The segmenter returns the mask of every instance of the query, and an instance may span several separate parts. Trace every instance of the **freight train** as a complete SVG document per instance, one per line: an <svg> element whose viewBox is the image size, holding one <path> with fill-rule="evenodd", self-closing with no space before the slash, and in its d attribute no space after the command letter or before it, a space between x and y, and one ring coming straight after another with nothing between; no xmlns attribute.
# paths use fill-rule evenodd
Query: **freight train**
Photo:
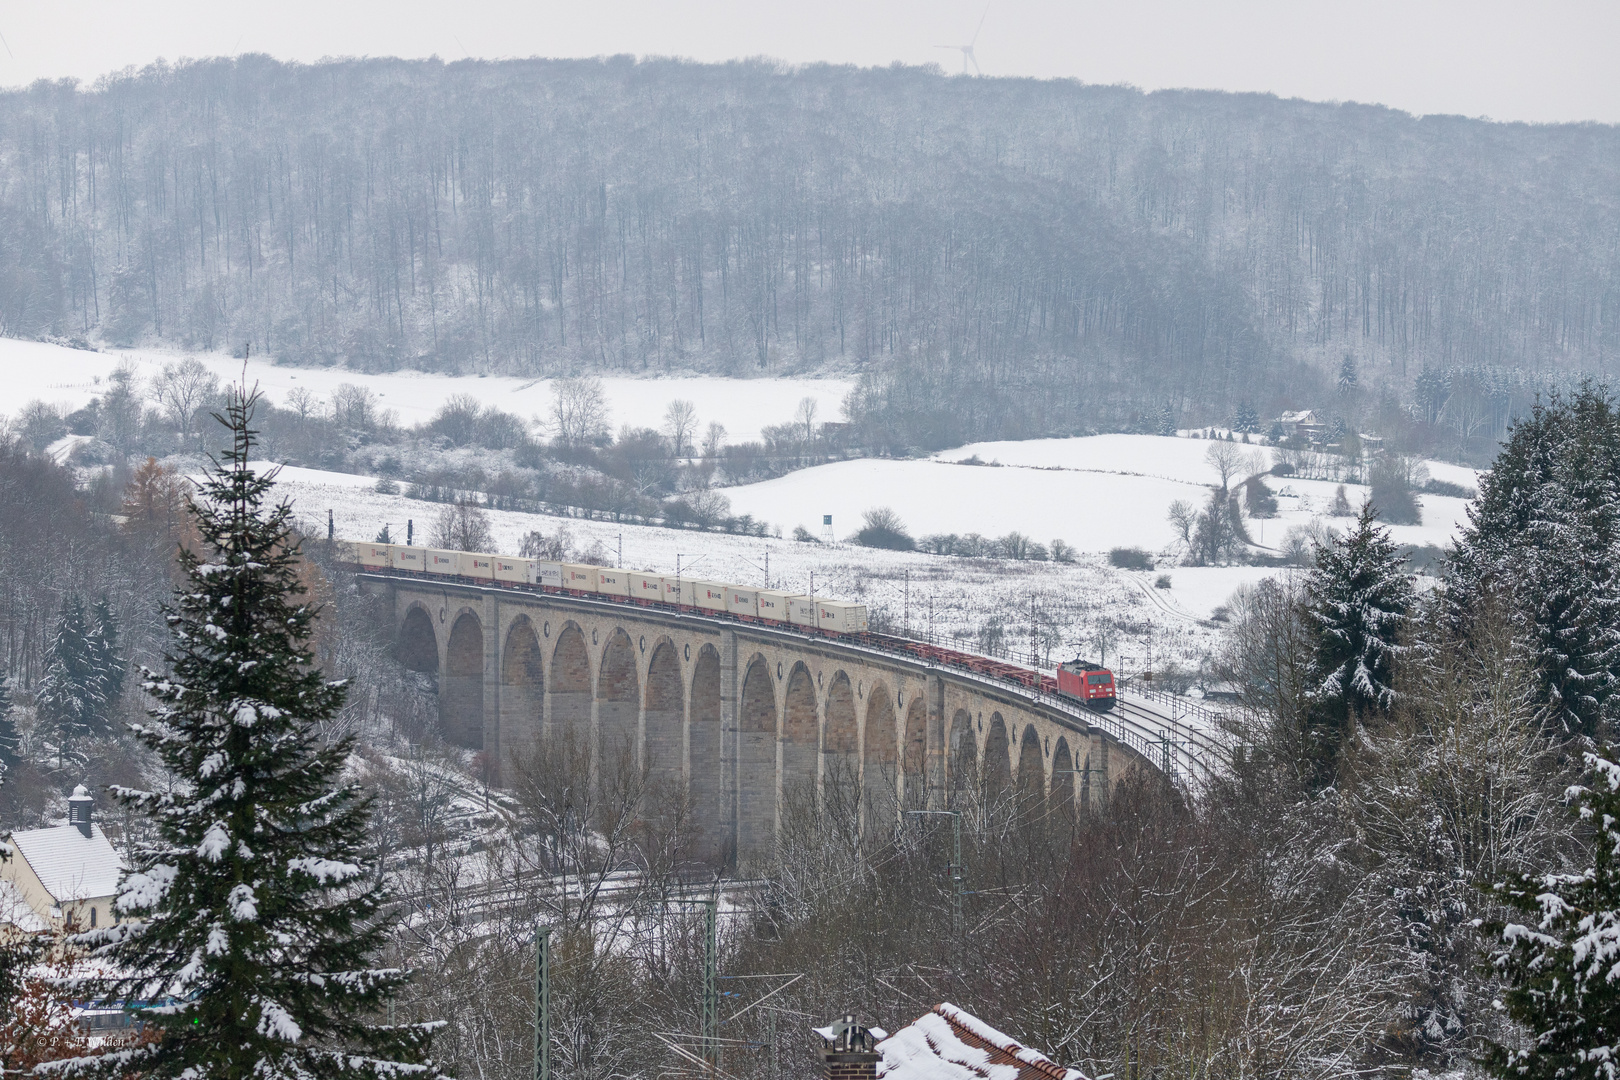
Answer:
<svg viewBox="0 0 1620 1080"><path fill-rule="evenodd" d="M1071 697L1094 709L1111 709L1115 701L1114 679L1110 670L1078 660L1060 666L1055 679L1012 664L909 639L869 633L866 605L686 577L656 575L600 566L390 544L350 543L350 564L361 570L381 570L457 578L511 587L534 587L579 596L599 597L644 605L672 606L698 612L857 638L863 643L1010 680L1040 691Z"/></svg>
<svg viewBox="0 0 1620 1080"><path fill-rule="evenodd" d="M408 546L373 544L351 544L352 562L365 571L382 569L454 577L511 586L528 585L575 595L616 598L644 605L669 605L708 613L732 615L746 621L783 624L841 634L861 634L867 632L867 611L865 605L685 577L654 575L591 565Z"/></svg>

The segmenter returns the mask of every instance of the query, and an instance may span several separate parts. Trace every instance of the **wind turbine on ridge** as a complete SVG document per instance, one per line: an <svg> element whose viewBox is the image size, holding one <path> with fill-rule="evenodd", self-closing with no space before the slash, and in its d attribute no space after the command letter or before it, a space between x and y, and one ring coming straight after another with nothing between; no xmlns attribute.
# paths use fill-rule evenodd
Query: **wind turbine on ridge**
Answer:
<svg viewBox="0 0 1620 1080"><path fill-rule="evenodd" d="M974 47L988 13L989 8L993 0L988 0L980 21L969 44L965 45L935 45L936 48L956 50L962 53L963 63L962 72L965 76L968 72L968 66L971 62L975 75L983 75L975 57Z"/></svg>

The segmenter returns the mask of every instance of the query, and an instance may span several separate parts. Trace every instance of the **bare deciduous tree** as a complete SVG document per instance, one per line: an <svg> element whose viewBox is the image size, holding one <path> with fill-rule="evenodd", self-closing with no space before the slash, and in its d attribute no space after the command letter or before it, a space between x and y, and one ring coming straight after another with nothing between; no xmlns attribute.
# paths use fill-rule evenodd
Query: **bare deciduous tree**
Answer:
<svg viewBox="0 0 1620 1080"><path fill-rule="evenodd" d="M353 384L341 384L332 393L332 419L347 431L356 432L366 432L371 430L377 422L378 399L370 389Z"/></svg>
<svg viewBox="0 0 1620 1080"><path fill-rule="evenodd" d="M555 441L562 447L587 446L608 433L608 411L605 393L600 379L593 376L584 377L558 379L553 385L553 402L552 417Z"/></svg>
<svg viewBox="0 0 1620 1080"><path fill-rule="evenodd" d="M717 458L725 443L727 433L725 427L717 421L711 421L706 432L703 448L703 457L710 459Z"/></svg>
<svg viewBox="0 0 1620 1080"><path fill-rule="evenodd" d="M1389 721L1364 733L1362 753L1351 759L1345 789L1347 810L1371 848L1379 853L1375 879L1389 894L1404 897L1399 918L1410 939L1423 942L1419 980L1406 1014L1407 1037L1440 1053L1466 1054L1479 1035L1509 1036L1507 1018L1491 1005L1503 990L1496 979L1478 977L1487 968L1481 940L1467 931L1468 922L1494 905L1475 883L1559 862L1558 848L1569 839L1570 818L1560 810L1561 794L1577 777L1541 732L1534 703L1524 690L1533 678L1515 642L1514 618L1500 593L1488 593L1465 635L1432 608L1422 617L1412 653L1397 668L1398 705Z"/></svg>
<svg viewBox="0 0 1620 1080"><path fill-rule="evenodd" d="M1168 510L1167 518L1176 530L1179 539L1183 545L1191 545L1193 531L1198 521L1198 511L1192 504L1184 500L1174 500Z"/></svg>
<svg viewBox="0 0 1620 1080"><path fill-rule="evenodd" d="M1214 440L1206 450L1205 459L1219 474L1221 489L1227 489L1231 478L1237 474L1246 464L1247 456L1239 444L1223 440Z"/></svg>
<svg viewBox="0 0 1620 1080"><path fill-rule="evenodd" d="M696 405L689 400L675 399L668 404L664 420L664 434L670 439L673 456L679 458L687 456L697 423Z"/></svg>
<svg viewBox="0 0 1620 1080"><path fill-rule="evenodd" d="M1251 735L1250 741L1274 741L1279 754L1301 753L1313 681L1311 662L1314 655L1314 627L1308 611L1302 576L1279 576L1237 590L1228 603L1232 617L1219 662L1224 675L1238 688L1247 723L1266 727L1265 736Z"/></svg>
<svg viewBox="0 0 1620 1080"><path fill-rule="evenodd" d="M300 422L304 422L312 418L319 416L321 408L319 397L306 387L297 387L288 392L286 399L286 408L297 416Z"/></svg>
<svg viewBox="0 0 1620 1080"><path fill-rule="evenodd" d="M815 439L817 431L816 425L819 409L816 399L812 397L806 396L800 400L796 409L793 420L794 424L799 428L800 436L806 444L812 443Z"/></svg>
<svg viewBox="0 0 1620 1080"><path fill-rule="evenodd" d="M219 393L218 379L200 362L192 357L180 362L166 364L153 385L154 396L179 432L183 443L189 444L201 412L216 401Z"/></svg>
<svg viewBox="0 0 1620 1080"><path fill-rule="evenodd" d="M536 529L526 534L520 546L519 557L541 559L549 561L566 561L572 559L574 548L571 531L567 524L560 524L549 539Z"/></svg>
<svg viewBox="0 0 1620 1080"><path fill-rule="evenodd" d="M682 499L690 511L693 521L700 526L706 528L713 526L730 513L731 504L729 498L717 491L710 489L702 489L689 494Z"/></svg>
<svg viewBox="0 0 1620 1080"><path fill-rule="evenodd" d="M432 546L449 550L484 552L490 551L494 545L487 514L476 503L466 500L459 500L442 508L434 524L431 539Z"/></svg>

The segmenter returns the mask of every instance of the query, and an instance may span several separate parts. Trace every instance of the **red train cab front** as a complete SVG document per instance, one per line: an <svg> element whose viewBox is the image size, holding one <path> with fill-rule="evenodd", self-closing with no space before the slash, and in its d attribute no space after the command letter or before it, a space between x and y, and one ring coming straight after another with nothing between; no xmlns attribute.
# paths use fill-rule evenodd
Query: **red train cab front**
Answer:
<svg viewBox="0 0 1620 1080"><path fill-rule="evenodd" d="M1093 709L1105 710L1113 708L1116 700L1116 693L1113 674L1110 670L1095 664L1077 659L1060 665L1057 672L1058 692L1079 699Z"/></svg>

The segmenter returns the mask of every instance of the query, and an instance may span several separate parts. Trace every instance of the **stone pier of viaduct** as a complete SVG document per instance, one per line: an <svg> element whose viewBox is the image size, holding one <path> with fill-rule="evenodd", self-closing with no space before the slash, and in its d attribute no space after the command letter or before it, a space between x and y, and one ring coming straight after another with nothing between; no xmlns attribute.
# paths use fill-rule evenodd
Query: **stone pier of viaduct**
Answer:
<svg viewBox="0 0 1620 1080"><path fill-rule="evenodd" d="M550 740L568 738L598 761L629 758L651 779L685 784L696 821L709 831L715 847L745 860L769 848L785 796L797 785L818 793L836 779L857 786L863 819L945 805L949 791L976 780L1039 794L1060 811L1099 797L1128 770L1155 766L1077 711L1022 694L1016 686L833 638L651 606L387 574L361 574L362 586L390 600L398 655L407 668L436 676L444 735L458 745L483 750L497 782L506 782Z"/></svg>

